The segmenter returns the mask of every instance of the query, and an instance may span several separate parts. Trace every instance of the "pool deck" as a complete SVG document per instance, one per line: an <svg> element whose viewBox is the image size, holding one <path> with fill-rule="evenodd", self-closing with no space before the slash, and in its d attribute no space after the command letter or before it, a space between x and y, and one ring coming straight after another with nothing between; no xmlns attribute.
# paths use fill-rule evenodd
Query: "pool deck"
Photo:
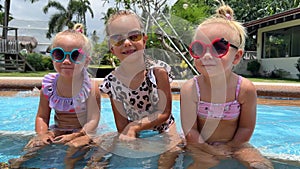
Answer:
<svg viewBox="0 0 300 169"><path fill-rule="evenodd" d="M266 99L271 98L281 98L279 102L284 102L281 100L288 100L288 102L292 102L296 103L297 106L300 106L300 82L298 83L271 83L257 82L253 82L256 87L258 96L263 99L266 98ZM35 88L35 87L40 89L41 85L42 77L0 77L0 90L5 91L10 91L31 90ZM185 81L186 80L175 80L171 83L172 91L175 92L180 92L181 87ZM103 80L102 78L97 78L98 83L100 84Z"/></svg>

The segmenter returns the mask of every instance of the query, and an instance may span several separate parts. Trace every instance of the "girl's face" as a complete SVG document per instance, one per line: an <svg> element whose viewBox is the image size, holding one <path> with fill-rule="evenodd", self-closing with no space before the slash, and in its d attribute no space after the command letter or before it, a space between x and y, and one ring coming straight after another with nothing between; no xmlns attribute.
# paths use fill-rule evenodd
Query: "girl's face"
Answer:
<svg viewBox="0 0 300 169"><path fill-rule="evenodd" d="M109 43L111 51L114 55L116 55L122 62L126 57L126 60L130 60L135 58L134 56L140 57L143 52L145 48L147 37L143 32L142 32L140 24L138 20L135 16L131 15L123 15L125 16L120 16L114 20L108 25L109 35Z"/></svg>
<svg viewBox="0 0 300 169"><path fill-rule="evenodd" d="M229 45L228 51L225 55L220 58L214 56L214 51L216 51L219 49L216 49L218 45L214 45L215 47L211 46L212 42L216 42L217 38L218 39L224 38L224 40L229 42L229 44L236 46L240 46L239 39L239 35L231 28L227 25L220 23L212 23L204 25L198 27L195 37L195 39L201 42L204 46L203 51L204 49L203 55L198 59L194 59L194 62L197 69L201 74L206 75L212 76L227 72L232 70L233 65L238 63L243 53L242 49L237 49Z"/></svg>
<svg viewBox="0 0 300 169"><path fill-rule="evenodd" d="M86 60L86 56L83 60L83 61L78 64L73 63L70 58L70 54L66 54L66 58L61 62L53 61L53 64L56 71L62 76L66 77L71 78L75 75L81 74L80 73L84 67ZM62 36L58 37L57 38L53 45L53 49L58 47L62 49L65 52L70 52L74 49L81 49L82 47L82 43L78 43L81 41L79 39L72 37L74 36L60 35Z"/></svg>

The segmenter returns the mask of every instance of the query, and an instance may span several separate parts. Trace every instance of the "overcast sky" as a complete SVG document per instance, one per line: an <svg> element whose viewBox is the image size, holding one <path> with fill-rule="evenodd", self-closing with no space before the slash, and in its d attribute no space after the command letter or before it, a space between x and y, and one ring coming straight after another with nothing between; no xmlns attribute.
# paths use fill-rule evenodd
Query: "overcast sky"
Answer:
<svg viewBox="0 0 300 169"><path fill-rule="evenodd" d="M32 4L27 0L12 0L11 3L10 12L15 19L18 20L24 20L45 21L49 22L49 18L52 14L57 12L57 10L53 9L49 10L48 14L44 14L42 10L42 9L48 2L48 0L39 0L39 1ZM90 0L92 10L93 10L94 14L94 18L91 18L90 14L88 12L86 16L87 18L87 25L88 33L94 32L92 31L95 30L100 34L103 34L104 28L103 21L100 19L104 16L103 15L102 13L106 13L107 9L112 6L114 1L110 0L111 4L103 4L104 0ZM58 2L62 3L66 8L68 0L64 0ZM175 0L169 0L167 3L170 5L177 1ZM3 6L5 0L0 0L0 2Z"/></svg>
<svg viewBox="0 0 300 169"><path fill-rule="evenodd" d="M39 0L39 1L32 4L27 0L12 0L11 3L10 12L12 15L16 20L43 21L47 21L48 24L49 19L52 14L58 12L54 8L50 8L49 12L46 14L44 14L42 9L48 2L48 0ZM103 33L103 22L101 19L103 16L102 12L106 13L107 9L113 4L107 4L103 6L103 1L101 0L90 0L92 10L93 10L94 14L94 18L91 18L91 17L90 13L87 13L87 25L88 33L90 33L94 30L101 34ZM66 7L68 1L64 0L65 1L58 1L61 2ZM4 0L1 0L1 3L4 4Z"/></svg>

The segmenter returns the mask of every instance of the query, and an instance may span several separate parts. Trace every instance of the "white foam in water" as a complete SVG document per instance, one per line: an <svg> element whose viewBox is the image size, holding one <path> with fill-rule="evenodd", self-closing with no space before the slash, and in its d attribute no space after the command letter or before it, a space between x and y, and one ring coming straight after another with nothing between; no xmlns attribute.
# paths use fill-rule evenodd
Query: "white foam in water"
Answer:
<svg viewBox="0 0 300 169"><path fill-rule="evenodd" d="M40 92L40 90L36 87L35 86L32 90L22 91L19 92L14 96L19 97L23 97L38 96Z"/></svg>
<svg viewBox="0 0 300 169"><path fill-rule="evenodd" d="M33 135L35 134L35 131L6 131L0 130L0 135L20 135L24 136Z"/></svg>
<svg viewBox="0 0 300 169"><path fill-rule="evenodd" d="M288 154L282 153L278 154L270 153L264 153L262 154L269 158L274 159L282 160L287 161L295 161L300 162L300 156L298 155Z"/></svg>

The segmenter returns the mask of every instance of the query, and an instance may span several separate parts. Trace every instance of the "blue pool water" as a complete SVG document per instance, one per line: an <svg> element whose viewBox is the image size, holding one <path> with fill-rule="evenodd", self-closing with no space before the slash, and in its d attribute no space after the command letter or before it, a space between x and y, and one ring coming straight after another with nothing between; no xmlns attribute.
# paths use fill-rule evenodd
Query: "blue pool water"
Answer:
<svg viewBox="0 0 300 169"><path fill-rule="evenodd" d="M275 166L275 168L288 169L300 168L300 107L292 106L280 106L258 105L257 125L250 142L262 152L262 154L272 159ZM22 153L22 149L34 133L35 117L38 105L39 97L28 96L24 97L29 93L20 93L14 97L0 97L0 162L7 162L9 159L19 157ZM41 156L37 160L29 161L24 165L31 167L43 166L61 168L62 158L57 157L57 154L64 154L65 146L57 145L52 145L44 150ZM111 168L124 168L125 165L128 168L139 168L135 166L143 166L143 168L156 168L157 164L156 162L158 157L154 157L149 160L148 159L142 160L133 160L115 155L112 158ZM101 132L108 132L116 130L110 104L109 99L103 98L102 101L101 117L100 126ZM181 132L179 116L179 101L173 100L173 111L174 115L177 120L177 130ZM190 158L181 155L181 159L177 159L176 168L185 168ZM221 165L231 167L234 164L239 168L244 168L237 163L228 163L226 161ZM289 164L285 164L287 161L293 161ZM81 162L83 167L85 162Z"/></svg>

